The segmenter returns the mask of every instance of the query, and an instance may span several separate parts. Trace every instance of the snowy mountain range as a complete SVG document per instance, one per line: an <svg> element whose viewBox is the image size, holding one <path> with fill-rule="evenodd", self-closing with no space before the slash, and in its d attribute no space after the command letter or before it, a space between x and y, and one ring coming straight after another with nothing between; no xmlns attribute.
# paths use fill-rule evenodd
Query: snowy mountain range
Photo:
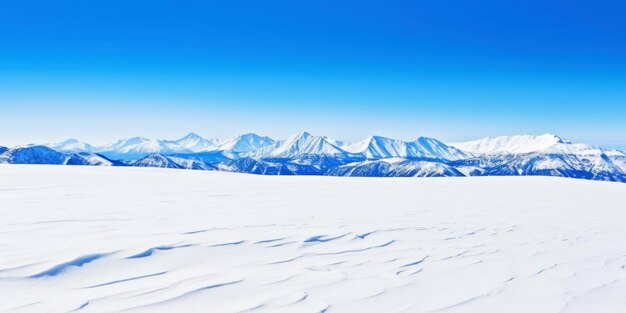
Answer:
<svg viewBox="0 0 626 313"><path fill-rule="evenodd" d="M184 149L194 152L199 152L212 150L216 148L219 143L219 139L206 139L194 133L189 133L189 134L177 140L171 141L170 142L166 141L165 142L171 145L176 145Z"/></svg>
<svg viewBox="0 0 626 313"><path fill-rule="evenodd" d="M273 175L387 176L398 177L540 175L626 182L626 153L618 150L610 150L579 143L573 143L553 134L502 136L447 144L432 138L420 137L413 141L405 141L378 136L372 136L354 144L301 132L282 140L277 140L251 133L241 135L227 140L207 139L193 133L176 140L149 139L141 137L122 139L103 146L95 146L73 139L57 143L9 148L0 147L0 163L114 166L135 166L224 171Z"/></svg>
<svg viewBox="0 0 626 313"><path fill-rule="evenodd" d="M360 142L345 146L345 150L355 154L361 155L368 159L401 158L416 158L433 159L456 160L468 158L470 155L454 147L445 144L435 139L431 138L421 137L414 141L408 142L377 136L372 136Z"/></svg>
<svg viewBox="0 0 626 313"><path fill-rule="evenodd" d="M567 144L568 142L553 134L544 134L542 135L527 135L505 136L483 138L481 139L464 142L449 143L451 145L468 152L480 154L512 153L517 154L544 151L557 144Z"/></svg>
<svg viewBox="0 0 626 313"><path fill-rule="evenodd" d="M228 140L218 146L215 150L230 151L238 153L239 152L249 152L254 151L261 148L275 144L276 141L266 136L260 136L256 134L252 133L243 134L236 137Z"/></svg>
<svg viewBox="0 0 626 313"><path fill-rule="evenodd" d="M105 166L117 166L126 165L122 162L112 160L98 154L87 152L76 152L72 153L64 152L60 152L44 146L26 146L24 147L17 147L10 149L3 147L0 148L0 164L4 163L13 164L46 164L69 165L82 165Z"/></svg>

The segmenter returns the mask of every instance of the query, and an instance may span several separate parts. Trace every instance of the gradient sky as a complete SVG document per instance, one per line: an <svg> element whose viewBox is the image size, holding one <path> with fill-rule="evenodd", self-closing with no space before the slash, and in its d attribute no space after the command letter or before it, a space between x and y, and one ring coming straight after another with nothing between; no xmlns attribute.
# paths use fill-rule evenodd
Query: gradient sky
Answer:
<svg viewBox="0 0 626 313"><path fill-rule="evenodd" d="M98 0L52 1L4 0L0 2L0 145L49 142L74 137L98 145L123 137L179 138L191 130L207 137L229 137L247 131L280 138L302 130L345 140L358 140L374 134L410 140L422 135L452 141L507 134L551 132L572 140L626 150L626 1L416 1L238 1L157 1Z"/></svg>

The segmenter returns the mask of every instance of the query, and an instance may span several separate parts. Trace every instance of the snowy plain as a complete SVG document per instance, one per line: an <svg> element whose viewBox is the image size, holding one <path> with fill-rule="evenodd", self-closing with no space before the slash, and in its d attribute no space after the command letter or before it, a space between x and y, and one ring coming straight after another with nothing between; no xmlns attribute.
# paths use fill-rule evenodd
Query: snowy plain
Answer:
<svg viewBox="0 0 626 313"><path fill-rule="evenodd" d="M547 177L398 178L374 178L299 176L262 176L210 171L195 171L151 168L24 165L0 165L0 312L433 312L624 312L626 305L626 184Z"/></svg>

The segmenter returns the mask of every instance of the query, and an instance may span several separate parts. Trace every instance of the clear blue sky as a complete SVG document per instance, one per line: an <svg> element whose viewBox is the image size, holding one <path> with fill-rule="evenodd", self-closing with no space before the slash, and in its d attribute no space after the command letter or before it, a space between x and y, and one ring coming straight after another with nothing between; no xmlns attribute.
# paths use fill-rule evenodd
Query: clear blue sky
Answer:
<svg viewBox="0 0 626 313"><path fill-rule="evenodd" d="M162 138L177 138L192 130L207 137L225 137L251 131L280 138L301 130L353 141L376 133L408 140L423 135L453 141L493 135L552 132L573 140L611 147L626 147L626 1L324 1L235 1L157 1L98 0L52 1L2 0L0 4L0 145L55 141L73 137L96 144L134 135Z"/></svg>

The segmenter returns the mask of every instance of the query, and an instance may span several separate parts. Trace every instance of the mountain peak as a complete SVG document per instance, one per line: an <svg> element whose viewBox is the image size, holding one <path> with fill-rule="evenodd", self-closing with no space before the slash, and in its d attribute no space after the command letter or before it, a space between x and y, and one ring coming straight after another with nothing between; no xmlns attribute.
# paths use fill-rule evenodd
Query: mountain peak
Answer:
<svg viewBox="0 0 626 313"><path fill-rule="evenodd" d="M305 131L301 131L301 132L295 134L290 137L291 138L307 138L312 136L309 132Z"/></svg>
<svg viewBox="0 0 626 313"><path fill-rule="evenodd" d="M74 138L70 138L64 141L59 143L60 144L75 144L80 142L80 141Z"/></svg>
<svg viewBox="0 0 626 313"><path fill-rule="evenodd" d="M183 140L198 139L202 139L204 138L194 132L190 132L185 136L179 139L178 140L178 141Z"/></svg>
<svg viewBox="0 0 626 313"><path fill-rule="evenodd" d="M240 134L236 137L232 139L247 139L264 138L268 138L270 137L262 136L261 136L255 133L242 133L244 134Z"/></svg>
<svg viewBox="0 0 626 313"><path fill-rule="evenodd" d="M414 141L422 142L429 141L440 141L434 138L421 136L419 137Z"/></svg>
<svg viewBox="0 0 626 313"><path fill-rule="evenodd" d="M268 146L257 150L252 155L256 157L274 157L287 158L296 157L306 155L328 155L345 156L346 152L337 146L325 137L318 136L314 136L305 131L293 135L286 139L274 143Z"/></svg>
<svg viewBox="0 0 626 313"><path fill-rule="evenodd" d="M507 136L490 137L464 142L451 143L451 145L465 151L473 153L486 154L514 153L527 153L544 151L557 144L568 144L570 142L554 134L547 133L540 135L532 135L528 134Z"/></svg>
<svg viewBox="0 0 626 313"><path fill-rule="evenodd" d="M403 157L407 155L406 145L407 144L401 141L379 136L373 135L359 142L346 146L345 150L354 154L360 154L369 159L377 159L395 157Z"/></svg>
<svg viewBox="0 0 626 313"><path fill-rule="evenodd" d="M195 133L191 132L180 139L169 142L187 150L194 152L200 152L214 150L217 146L217 140L212 140L206 139Z"/></svg>
<svg viewBox="0 0 626 313"><path fill-rule="evenodd" d="M73 138L71 138L59 143L43 144L46 146L57 151L64 152L95 152L96 148L88 144Z"/></svg>
<svg viewBox="0 0 626 313"><path fill-rule="evenodd" d="M361 155L368 159L403 158L457 160L468 156L457 149L448 146L432 138L420 137L415 141L411 142L407 142L390 138L379 136L370 136L364 140L344 147L347 152Z"/></svg>
<svg viewBox="0 0 626 313"><path fill-rule="evenodd" d="M539 135L535 137L548 139L550 140L554 140L557 143L571 143L570 141L563 138L555 134L550 133L546 133L541 135Z"/></svg>
<svg viewBox="0 0 626 313"><path fill-rule="evenodd" d="M150 140L144 137L136 136L134 137L130 137L119 140L118 142L123 142L131 144L139 143L143 142L150 141Z"/></svg>
<svg viewBox="0 0 626 313"><path fill-rule="evenodd" d="M265 136L261 136L254 133L247 133L245 134L241 134L234 138L228 140L220 145L217 149L220 150L226 150L236 152L247 152L259 149L260 148L274 144L276 142L270 138Z"/></svg>
<svg viewBox="0 0 626 313"><path fill-rule="evenodd" d="M394 140L390 138L377 135L373 135L369 137L366 139L370 142L375 141L379 141L392 140Z"/></svg>

